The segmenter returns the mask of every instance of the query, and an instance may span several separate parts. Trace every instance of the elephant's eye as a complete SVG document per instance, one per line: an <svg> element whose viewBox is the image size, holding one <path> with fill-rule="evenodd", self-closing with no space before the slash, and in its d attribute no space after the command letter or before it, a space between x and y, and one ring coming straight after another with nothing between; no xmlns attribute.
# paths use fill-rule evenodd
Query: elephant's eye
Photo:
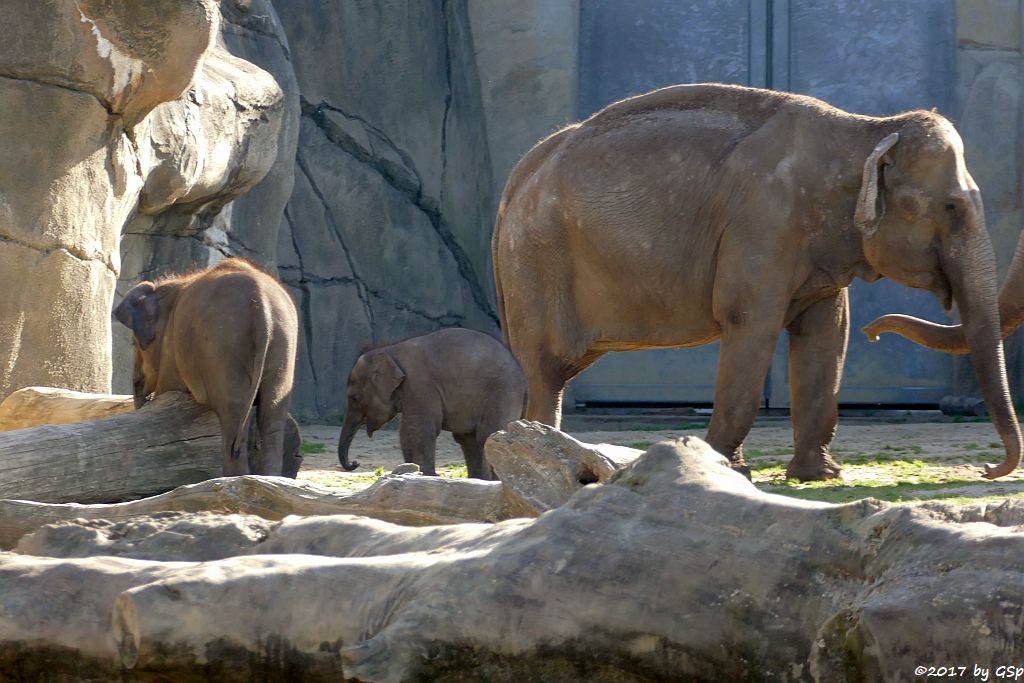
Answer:
<svg viewBox="0 0 1024 683"><path fill-rule="evenodd" d="M944 207L946 211L953 213L957 212L957 206L953 203L946 203Z"/></svg>

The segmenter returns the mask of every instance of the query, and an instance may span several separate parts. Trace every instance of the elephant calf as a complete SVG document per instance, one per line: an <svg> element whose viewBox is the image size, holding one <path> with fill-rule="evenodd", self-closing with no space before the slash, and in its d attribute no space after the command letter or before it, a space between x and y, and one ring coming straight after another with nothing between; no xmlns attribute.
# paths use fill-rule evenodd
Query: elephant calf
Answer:
<svg viewBox="0 0 1024 683"><path fill-rule="evenodd" d="M137 408L144 404L150 394L187 390L199 404L210 407L219 417L223 442L223 465L225 477L245 474L294 475L298 467L298 427L288 414L297 349L298 317L292 299L276 279L243 259L229 258L211 268L134 286L114 310L114 317L132 330L135 353L133 391ZM250 452L250 428L254 420L258 446Z"/></svg>
<svg viewBox="0 0 1024 683"><path fill-rule="evenodd" d="M339 462L347 470L356 469L358 462L349 462L349 448L356 432L365 422L369 437L401 411L400 440L404 461L418 464L425 475L436 476L435 463L436 439L442 430L451 432L463 450L470 478L493 479L492 473L484 458L484 444L489 436L525 414L526 396L526 378L517 361L501 342L483 333L461 328L449 328L368 351L358 358L349 376L347 387L347 410L339 442Z"/></svg>

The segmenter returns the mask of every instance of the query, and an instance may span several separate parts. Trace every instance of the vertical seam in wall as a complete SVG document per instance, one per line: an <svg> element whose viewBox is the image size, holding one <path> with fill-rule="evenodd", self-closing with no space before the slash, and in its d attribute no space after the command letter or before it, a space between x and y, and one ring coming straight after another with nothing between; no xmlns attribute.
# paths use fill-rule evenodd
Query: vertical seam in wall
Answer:
<svg viewBox="0 0 1024 683"><path fill-rule="evenodd" d="M767 89L774 89L773 69L774 49L773 43L774 39L774 4L773 0L766 0L766 19L765 26L766 36L765 59L765 75L764 82Z"/></svg>

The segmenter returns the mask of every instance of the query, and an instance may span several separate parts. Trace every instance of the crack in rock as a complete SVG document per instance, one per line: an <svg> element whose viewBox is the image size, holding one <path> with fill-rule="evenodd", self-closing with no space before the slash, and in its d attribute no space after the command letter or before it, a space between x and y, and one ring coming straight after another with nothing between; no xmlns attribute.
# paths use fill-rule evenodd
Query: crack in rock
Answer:
<svg viewBox="0 0 1024 683"><path fill-rule="evenodd" d="M12 244L34 251L43 255L48 256L56 252L63 252L80 261L87 262L97 262L101 264L117 278L119 274L107 257L101 254L91 255L82 250L65 246L44 247L4 234L0 234L0 242Z"/></svg>
<svg viewBox="0 0 1024 683"><path fill-rule="evenodd" d="M296 153L296 164L308 181L312 190L324 208L324 212L329 226L335 235L344 254L350 270L358 283L357 292L360 299L363 304L365 313L371 329L375 330L375 323L373 313L366 292L367 287L361 277L349 250L345 243L343 234L334 215L333 210L315 181L300 152ZM294 226L289 219L289 225L292 229L293 245L300 260L301 266L301 254L298 250L298 246L294 240Z"/></svg>
<svg viewBox="0 0 1024 683"><path fill-rule="evenodd" d="M43 77L29 77L19 76L9 72L0 72L0 78L15 81L56 88L77 94L89 96L96 100L100 107L111 117L120 118L121 114L114 112L109 103L104 100L99 94L91 91L75 87L67 83L56 80L50 80Z"/></svg>
<svg viewBox="0 0 1024 683"><path fill-rule="evenodd" d="M335 146L374 170L394 189L407 198L409 202L424 214L443 245L453 258L460 276L478 309L495 323L499 324L498 317L491 307L486 295L477 278L471 259L449 228L436 200L431 200L423 194L421 181L410 156L396 146L387 135L358 116L350 114L325 103L314 105L303 99L301 103L303 116L313 122ZM392 150L402 163L381 156L374 148L373 138ZM343 126L329 116L331 112L339 114L348 122L360 123L359 129L353 130L352 126ZM301 161L300 168L310 177ZM357 136L364 138L365 142L361 143ZM314 190L322 200L319 190Z"/></svg>

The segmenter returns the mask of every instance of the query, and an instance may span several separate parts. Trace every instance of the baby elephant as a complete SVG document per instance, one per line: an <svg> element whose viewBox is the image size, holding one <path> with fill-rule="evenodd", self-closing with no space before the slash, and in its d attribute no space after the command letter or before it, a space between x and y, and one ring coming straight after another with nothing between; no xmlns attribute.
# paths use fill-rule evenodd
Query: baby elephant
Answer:
<svg viewBox="0 0 1024 683"><path fill-rule="evenodd" d="M346 470L356 469L358 462L349 462L348 453L355 432L365 423L369 437L401 411L400 442L405 462L417 463L425 475L436 476L435 463L436 440L441 430L450 431L463 450L470 478L493 479L493 474L484 457L484 443L489 436L525 414L526 388L525 376L517 361L501 342L483 333L461 328L444 329L366 352L357 359L349 376L347 388L347 410L339 442L339 461Z"/></svg>
<svg viewBox="0 0 1024 683"><path fill-rule="evenodd" d="M298 319L292 299L277 280L243 259L230 258L209 269L151 282L142 282L129 291L114 311L114 317L132 330L135 353L133 384L136 408L143 406L149 395L172 391L188 391L199 404L210 407L219 418L223 442L223 468L225 477L244 474L293 475L299 464L291 450L297 450L298 427L288 414L297 349ZM250 427L253 422L258 446L250 452Z"/></svg>

